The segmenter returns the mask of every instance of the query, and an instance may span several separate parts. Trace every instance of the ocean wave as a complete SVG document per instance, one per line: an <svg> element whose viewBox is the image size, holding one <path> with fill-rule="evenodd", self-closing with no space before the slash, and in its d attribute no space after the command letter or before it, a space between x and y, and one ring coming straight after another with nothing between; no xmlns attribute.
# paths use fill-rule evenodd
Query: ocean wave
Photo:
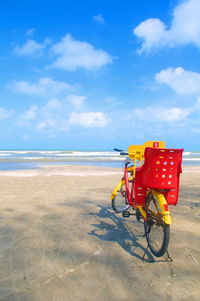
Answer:
<svg viewBox="0 0 200 301"><path fill-rule="evenodd" d="M70 153L66 153L62 152L64 153L58 153L57 156L64 156L68 157L72 156L74 157L78 156L76 157L116 157L116 153L110 152L73 152L69 154Z"/></svg>
<svg viewBox="0 0 200 301"><path fill-rule="evenodd" d="M104 151L105 152L99 151L0 151L0 156L2 157L6 156L10 156L14 157L15 156L19 158L20 158L26 157L27 158L31 156L39 158L40 156L49 158L52 157L70 157L68 158L75 157L119 157L121 156L115 153L116 152Z"/></svg>
<svg viewBox="0 0 200 301"><path fill-rule="evenodd" d="M117 162L125 160L125 156L120 156L120 154L113 151L79 151L51 150L11 150L2 150L0 153L0 161L2 162L3 160L8 161L27 161L52 161L59 162L64 161L62 162L77 161L84 161L82 160L89 161L115 161ZM193 162L191 161L200 162L200 152L191 152L188 151L183 153L183 161L186 162Z"/></svg>
<svg viewBox="0 0 200 301"><path fill-rule="evenodd" d="M25 154L54 154L61 153L61 151L0 151L0 153L11 154L11 155L16 154L20 154L18 155ZM71 153L73 152L69 152L67 153Z"/></svg>
<svg viewBox="0 0 200 301"><path fill-rule="evenodd" d="M183 152L183 156L188 156L192 154L192 152Z"/></svg>
<svg viewBox="0 0 200 301"><path fill-rule="evenodd" d="M121 157L99 157L93 156L95 157L90 156L86 157L80 157L76 156L64 157L63 156L59 157L55 157L49 156L43 157L39 156L35 157L29 156L24 157L20 156L22 157L10 157L8 158L0 157L0 161L22 161L49 161L47 160L54 161L67 161L65 162L74 161L117 161L122 161L125 159Z"/></svg>
<svg viewBox="0 0 200 301"><path fill-rule="evenodd" d="M190 161L200 161L200 158L183 158L183 162Z"/></svg>

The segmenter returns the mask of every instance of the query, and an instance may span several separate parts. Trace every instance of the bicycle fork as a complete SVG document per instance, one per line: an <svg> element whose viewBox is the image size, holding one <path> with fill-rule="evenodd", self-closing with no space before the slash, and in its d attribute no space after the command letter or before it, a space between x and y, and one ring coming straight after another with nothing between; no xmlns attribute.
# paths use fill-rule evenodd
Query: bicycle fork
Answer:
<svg viewBox="0 0 200 301"><path fill-rule="evenodd" d="M163 217L164 222L169 225L172 224L172 220L170 210L168 206L167 202L163 194L158 191L159 190L153 190L151 191L154 196L157 200L160 206L161 212L161 213ZM147 215L146 212L142 206L138 206L137 208L138 208L140 212L144 219L145 220L147 219Z"/></svg>

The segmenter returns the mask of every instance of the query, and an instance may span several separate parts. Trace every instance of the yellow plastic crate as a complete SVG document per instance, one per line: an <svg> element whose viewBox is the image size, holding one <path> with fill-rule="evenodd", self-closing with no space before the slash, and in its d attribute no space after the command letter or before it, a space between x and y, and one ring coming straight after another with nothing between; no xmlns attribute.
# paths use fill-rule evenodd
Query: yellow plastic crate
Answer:
<svg viewBox="0 0 200 301"><path fill-rule="evenodd" d="M146 147L164 148L166 146L164 141L148 141L141 145L130 145L128 148L129 157L134 161L134 169L137 167L141 166L143 164L144 156L144 152Z"/></svg>

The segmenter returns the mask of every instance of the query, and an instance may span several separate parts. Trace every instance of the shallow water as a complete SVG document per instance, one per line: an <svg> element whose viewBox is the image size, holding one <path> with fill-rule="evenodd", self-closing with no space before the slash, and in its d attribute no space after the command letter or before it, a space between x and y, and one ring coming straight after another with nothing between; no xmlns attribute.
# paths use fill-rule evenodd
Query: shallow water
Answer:
<svg viewBox="0 0 200 301"><path fill-rule="evenodd" d="M85 161L81 161L79 162L0 162L0 170L3 171L9 171L22 170L37 169L39 168L43 165L76 165L95 166L108 167L119 168L122 166L122 162L101 162L97 161L89 162Z"/></svg>

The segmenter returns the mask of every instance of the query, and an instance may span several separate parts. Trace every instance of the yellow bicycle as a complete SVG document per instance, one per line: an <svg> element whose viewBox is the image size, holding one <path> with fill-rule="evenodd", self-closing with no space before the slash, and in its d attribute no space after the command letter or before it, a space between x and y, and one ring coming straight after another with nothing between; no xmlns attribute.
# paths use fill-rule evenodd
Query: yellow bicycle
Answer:
<svg viewBox="0 0 200 301"><path fill-rule="evenodd" d="M121 155L128 155L124 163L124 174L121 180L115 187L111 196L111 202L113 210L118 213L122 213L123 217L128 217L132 214L127 210L131 207L135 210L135 214L138 221L142 221L144 224L144 230L147 243L153 255L159 257L164 255L168 248L170 235L170 225L172 222L169 205L176 205L178 200L179 184L179 176L182 171L181 166L183 149L166 149L164 141L148 141L142 145L130 145L127 152L116 149L115 150L120 152Z"/></svg>

